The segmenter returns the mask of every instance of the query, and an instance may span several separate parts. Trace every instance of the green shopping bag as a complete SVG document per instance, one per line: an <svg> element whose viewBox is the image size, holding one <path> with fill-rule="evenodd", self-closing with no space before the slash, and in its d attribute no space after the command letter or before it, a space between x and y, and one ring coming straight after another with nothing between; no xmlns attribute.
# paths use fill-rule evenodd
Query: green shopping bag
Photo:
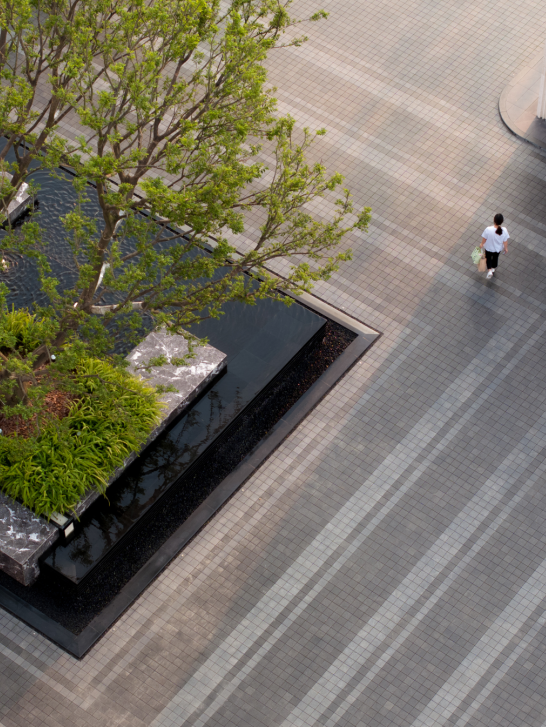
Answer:
<svg viewBox="0 0 546 727"><path fill-rule="evenodd" d="M482 252L481 248L477 246L478 247L475 247L471 254L472 259L473 263L477 265L479 261L482 256Z"/></svg>

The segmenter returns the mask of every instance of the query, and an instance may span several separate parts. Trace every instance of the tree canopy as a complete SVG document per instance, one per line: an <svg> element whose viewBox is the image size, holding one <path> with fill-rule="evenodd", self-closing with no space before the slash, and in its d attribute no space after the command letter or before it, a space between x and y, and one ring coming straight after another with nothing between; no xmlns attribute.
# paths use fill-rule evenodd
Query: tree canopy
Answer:
<svg viewBox="0 0 546 727"><path fill-rule="evenodd" d="M296 130L293 118L278 115L273 89L268 87L264 62L269 52L306 41L291 32L299 24L324 18L323 11L303 20L293 20L288 0L136 0L5 0L0 7L0 129L7 140L0 154L0 171L9 173L0 186L0 197L5 209L36 164L54 174L61 163L72 168L79 202L63 219L63 232L70 245L77 272L75 283L65 290L53 273L50 251L43 241L38 213L5 234L1 246L34 258L49 303L34 311L43 325L43 339L22 357L7 334L0 341L0 396L17 411L29 401L28 384L36 388L45 365L80 346L110 351L116 323L128 331L139 332L144 315L175 333L206 317L218 317L228 300L251 304L266 296L282 298L283 290L297 294L311 289L316 281L327 279L350 254L340 243L351 229L367 229L370 208L355 210L341 176L307 160L309 148L325 131ZM98 219L86 216L83 205L92 188L102 212ZM244 233L249 213L260 220L259 231L250 244ZM267 270L279 258L289 263L288 274L280 279ZM325 196L332 199L318 219L310 210ZM63 124L68 121L81 132L70 140ZM263 149L274 162L264 163ZM245 245L236 245L238 235L245 238Z"/></svg>

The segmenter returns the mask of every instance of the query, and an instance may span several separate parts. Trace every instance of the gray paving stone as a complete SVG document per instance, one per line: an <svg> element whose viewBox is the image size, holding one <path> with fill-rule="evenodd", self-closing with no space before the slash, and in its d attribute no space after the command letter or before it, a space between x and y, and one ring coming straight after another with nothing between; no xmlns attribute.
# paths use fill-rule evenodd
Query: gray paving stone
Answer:
<svg viewBox="0 0 546 727"><path fill-rule="evenodd" d="M522 0L516 14L507 0L476 0L470 7L447 1L361 4L344 0L326 0L329 21L309 27L310 43L270 59L270 81L277 86L280 110L291 113L300 124L330 129L316 154L329 168L342 170L358 204L371 204L374 213L369 235L353 235L354 261L316 289L319 296L384 333L379 341L83 660L77 663L7 614L0 614L1 668L12 665L17 701L0 693L1 725L146 725L150 727L343 726L543 727L546 722L544 681L546 626L546 499L543 486L546 457L541 419L546 411L546 155L516 140L497 116L498 97L512 76L540 51L545 38L534 1ZM496 211L503 211L511 236L510 251L490 284L477 275L468 255ZM295 6L302 14L317 4L304 0ZM71 119L66 134L78 134Z"/></svg>

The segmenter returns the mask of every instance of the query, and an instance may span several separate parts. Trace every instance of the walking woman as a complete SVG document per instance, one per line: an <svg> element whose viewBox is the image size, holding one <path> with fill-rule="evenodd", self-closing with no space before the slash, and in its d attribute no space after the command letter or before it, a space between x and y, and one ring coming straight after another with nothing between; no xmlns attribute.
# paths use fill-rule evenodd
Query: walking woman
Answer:
<svg viewBox="0 0 546 727"><path fill-rule="evenodd" d="M502 226L504 219L502 214L499 213L494 216L494 225L486 228L483 233L480 247L485 249L487 268L487 279L492 278L497 267L500 252L504 249L506 255L508 251L507 242L509 235L507 229Z"/></svg>

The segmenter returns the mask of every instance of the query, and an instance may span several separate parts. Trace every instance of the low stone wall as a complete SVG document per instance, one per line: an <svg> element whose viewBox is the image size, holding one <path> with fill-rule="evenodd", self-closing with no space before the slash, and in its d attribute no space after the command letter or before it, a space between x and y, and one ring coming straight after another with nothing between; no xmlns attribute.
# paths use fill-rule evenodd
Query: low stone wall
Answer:
<svg viewBox="0 0 546 727"><path fill-rule="evenodd" d="M39 576L39 559L63 534L64 527L73 527L71 519L60 516L53 518L55 524L35 515L32 511L0 492L0 569L24 585L30 585ZM206 386L216 378L226 366L226 355L213 347L207 345L196 349L195 356L188 365L178 367L170 365L155 368L150 372L137 372L140 376L155 385L173 386L177 391L164 394L161 399L166 405L161 420L139 452L134 452L112 476L109 482L109 487L122 473L163 430L190 405ZM150 333L129 355L130 370L154 357L164 354L170 359L183 357L188 351L187 343L183 336L171 336L162 331ZM74 514L78 518L101 495L95 491L90 491L76 506Z"/></svg>

